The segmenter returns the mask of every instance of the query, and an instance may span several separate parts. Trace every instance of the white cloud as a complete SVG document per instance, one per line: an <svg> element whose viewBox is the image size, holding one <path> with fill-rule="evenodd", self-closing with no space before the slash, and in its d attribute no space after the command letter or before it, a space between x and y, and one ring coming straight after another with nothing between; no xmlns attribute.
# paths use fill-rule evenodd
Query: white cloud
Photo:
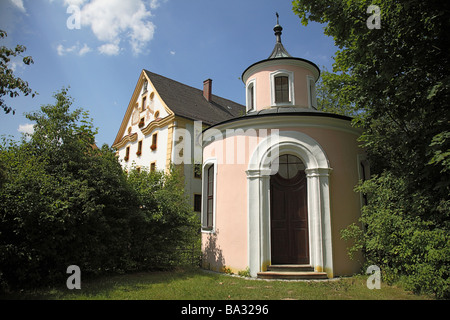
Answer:
<svg viewBox="0 0 450 320"><path fill-rule="evenodd" d="M86 1L84 0L64 0L64 4L68 6L73 5L79 6L83 4Z"/></svg>
<svg viewBox="0 0 450 320"><path fill-rule="evenodd" d="M11 0L12 4L16 6L18 9L24 13L26 12L23 2L23 0Z"/></svg>
<svg viewBox="0 0 450 320"><path fill-rule="evenodd" d="M174 51L170 51L171 56L172 55L175 55L177 53Z"/></svg>
<svg viewBox="0 0 450 320"><path fill-rule="evenodd" d="M88 47L87 44L83 44L85 45L79 50L78 54L81 56L82 56L91 51L91 48Z"/></svg>
<svg viewBox="0 0 450 320"><path fill-rule="evenodd" d="M56 49L59 56L63 56L70 53L76 53L77 55L82 56L91 51L93 50L85 43L82 48L78 42L74 45L69 47L65 47L65 46L61 44L57 45Z"/></svg>
<svg viewBox="0 0 450 320"><path fill-rule="evenodd" d="M34 125L32 124L20 124L18 130L18 132L26 134L33 134L34 132Z"/></svg>
<svg viewBox="0 0 450 320"><path fill-rule="evenodd" d="M82 0L65 0L66 3L74 4L76 2L83 5L80 9L81 27L90 27L97 39L105 43L98 48L101 53L108 54L118 54L121 48L120 45L123 39L127 39L134 54L138 54L142 52L150 40L152 40L155 30L155 25L149 20L152 15L150 11L145 4L149 1L137 0L92 0L86 3ZM149 5L150 9L154 9L159 6L160 0L151 0Z"/></svg>
<svg viewBox="0 0 450 320"><path fill-rule="evenodd" d="M103 45L98 48L99 52L103 54L110 55L118 55L120 51L120 48L118 44L113 43L109 43Z"/></svg>

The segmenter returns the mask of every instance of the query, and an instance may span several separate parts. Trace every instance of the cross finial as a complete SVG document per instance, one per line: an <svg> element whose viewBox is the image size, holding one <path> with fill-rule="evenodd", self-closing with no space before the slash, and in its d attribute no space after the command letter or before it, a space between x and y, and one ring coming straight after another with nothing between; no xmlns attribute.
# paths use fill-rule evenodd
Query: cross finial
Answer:
<svg viewBox="0 0 450 320"><path fill-rule="evenodd" d="M279 16L278 12L276 12L277 22L278 25L279 23Z"/></svg>

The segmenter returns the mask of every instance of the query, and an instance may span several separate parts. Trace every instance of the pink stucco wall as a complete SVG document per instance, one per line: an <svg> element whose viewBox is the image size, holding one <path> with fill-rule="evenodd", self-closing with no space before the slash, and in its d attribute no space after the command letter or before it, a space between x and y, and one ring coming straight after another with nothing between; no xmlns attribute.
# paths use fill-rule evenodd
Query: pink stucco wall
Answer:
<svg viewBox="0 0 450 320"><path fill-rule="evenodd" d="M300 66L286 65L277 65L275 66L266 66L261 70L249 76L247 83L253 80L256 80L255 86L256 88L256 109L260 110L268 108L271 106L271 95L270 74L275 71L286 70L294 72L294 90L295 106L308 107L307 76L313 76L312 72Z"/></svg>
<svg viewBox="0 0 450 320"><path fill-rule="evenodd" d="M218 158L216 215L215 219L215 232L202 232L202 245L204 253L203 267L222 272L225 266L235 272L245 269L248 265L248 185L246 172L249 160L253 150L248 150L243 164L223 164ZM345 275L357 272L360 267L358 263L349 259L346 250L348 245L340 237L340 230L357 221L360 214L360 196L352 190L359 180L357 155L363 153L358 147L355 134L333 129L309 127L293 127L280 129L288 131L299 131L308 135L320 144L328 158L332 170L329 180L331 221L332 225L332 238L334 275ZM219 148L225 154L227 144L236 141L234 137L229 137L209 144L204 149L204 159L220 156ZM236 142L233 149L237 152Z"/></svg>

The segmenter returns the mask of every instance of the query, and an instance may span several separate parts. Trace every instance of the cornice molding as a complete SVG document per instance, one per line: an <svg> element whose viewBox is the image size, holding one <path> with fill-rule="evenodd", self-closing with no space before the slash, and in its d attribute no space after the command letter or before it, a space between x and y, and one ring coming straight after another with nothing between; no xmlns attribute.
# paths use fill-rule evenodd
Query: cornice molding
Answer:
<svg viewBox="0 0 450 320"><path fill-rule="evenodd" d="M204 147L211 143L211 137L216 136L219 130L224 138L226 135L226 130L237 130L239 129L245 131L251 129L274 129L297 128L318 128L336 130L352 134L359 137L363 131L352 126L349 120L330 117L316 116L311 115L307 116L300 114L296 116L295 114L286 115L280 114L275 114L272 116L256 117L244 117L231 121L216 125L207 129L203 132L203 147Z"/></svg>
<svg viewBox="0 0 450 320"><path fill-rule="evenodd" d="M257 62L247 68L243 73L241 78L244 83L246 83L249 77L259 71L265 68L274 66L285 65L290 65L304 68L312 72L316 82L320 75L320 69L312 62L305 59L297 58L289 58L285 57L287 58L268 59Z"/></svg>
<svg viewBox="0 0 450 320"><path fill-rule="evenodd" d="M117 149L117 150L122 148L128 144L128 143L137 141L137 133L133 133L133 134L125 136L124 138L117 143L112 146L113 147Z"/></svg>

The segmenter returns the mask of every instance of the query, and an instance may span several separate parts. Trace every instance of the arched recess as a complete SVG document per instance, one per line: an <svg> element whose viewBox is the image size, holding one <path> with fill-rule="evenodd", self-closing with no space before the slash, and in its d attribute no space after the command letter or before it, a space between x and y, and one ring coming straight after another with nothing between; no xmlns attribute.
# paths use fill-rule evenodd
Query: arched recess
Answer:
<svg viewBox="0 0 450 320"><path fill-rule="evenodd" d="M329 186L329 177L331 170L326 154L318 142L306 134L295 131L279 131L278 134L272 134L261 141L257 146L251 156L247 171L248 193L248 259L251 276L256 277L258 272L266 271L271 262L270 233L270 175L277 171L276 160L280 155L289 154L297 156L304 162L306 169L308 197L308 214L310 263L316 272L326 272L329 278L333 277Z"/></svg>

